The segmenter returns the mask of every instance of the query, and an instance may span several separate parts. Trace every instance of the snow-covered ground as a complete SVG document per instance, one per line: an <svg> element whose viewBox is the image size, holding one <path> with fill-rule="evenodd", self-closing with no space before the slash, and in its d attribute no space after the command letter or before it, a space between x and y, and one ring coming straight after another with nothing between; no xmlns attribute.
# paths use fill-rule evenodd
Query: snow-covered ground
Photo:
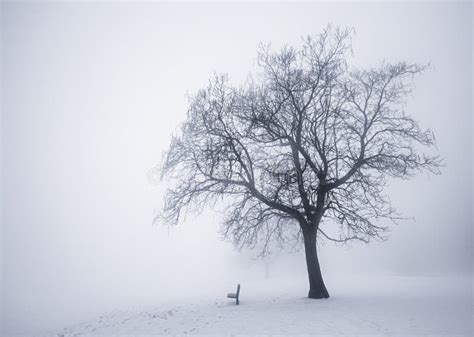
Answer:
<svg viewBox="0 0 474 337"><path fill-rule="evenodd" d="M241 305L236 306L234 301L225 297L226 293L235 290L231 287L216 284L214 290L203 293L198 289L184 299L162 303L156 298L156 305L122 309L103 314L95 319L76 324L43 336L108 336L211 335L215 336L310 335L338 335L441 336L471 336L473 331L472 285L470 277L447 278L443 277L353 277L349 274L344 277L325 277L332 298L325 300L312 300L304 297L306 290L306 280L267 281L242 283Z"/></svg>

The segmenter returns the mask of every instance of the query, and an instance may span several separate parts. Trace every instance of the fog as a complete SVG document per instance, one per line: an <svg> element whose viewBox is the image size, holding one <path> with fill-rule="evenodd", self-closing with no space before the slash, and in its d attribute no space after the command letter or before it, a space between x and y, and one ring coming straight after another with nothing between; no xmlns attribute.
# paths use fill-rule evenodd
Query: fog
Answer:
<svg viewBox="0 0 474 337"><path fill-rule="evenodd" d="M201 215L190 215L176 228L152 223L156 211L162 206L163 186L150 175L187 113L187 96L205 85L213 71L228 72L235 83L243 82L254 67L258 43L271 41L275 48L286 43L299 45L301 36L318 34L328 23L355 28L353 65L376 66L381 60L431 63L431 68L416 80L416 88L404 109L436 134L438 152L447 162L440 177L422 174L409 181L392 181L388 191L394 206L406 216L416 218L393 226L389 241L340 247L328 242L319 249L324 274L376 273L414 275L449 275L472 272L472 4L405 4L359 3L333 4L118 4L114 3L50 4L2 3L2 183L2 305L4 330L8 332L27 333L48 329L119 307L164 301L226 285L232 290L238 281L265 278L264 262L255 259L256 251L237 252L230 243L221 241L218 231L220 215L207 209ZM303 253L282 251L271 257L268 280L298 275L306 279Z"/></svg>

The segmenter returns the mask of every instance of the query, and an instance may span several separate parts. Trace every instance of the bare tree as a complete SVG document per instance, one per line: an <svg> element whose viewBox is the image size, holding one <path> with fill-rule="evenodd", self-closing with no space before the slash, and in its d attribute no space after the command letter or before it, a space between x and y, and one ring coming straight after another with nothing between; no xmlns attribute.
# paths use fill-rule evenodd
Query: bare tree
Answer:
<svg viewBox="0 0 474 337"><path fill-rule="evenodd" d="M402 62L394 64L384 63L376 69L358 70L349 67L345 59L351 51L351 31L329 27L315 38L306 38L301 49L285 47L275 53L269 46L261 46L258 55L259 75L238 87L232 86L226 75L215 75L206 87L191 98L188 114L179 136L174 137L164 157L161 175L171 177L172 187L166 192L164 209L160 218L170 224L176 224L184 208L199 210L225 196L229 203L221 229L226 237L232 239L237 246L253 246L262 241L264 252L273 238L283 242L303 238L310 287L308 298L328 298L329 294L323 281L317 255L316 240L322 238L338 242L353 240L368 242L371 238L385 239L387 228L379 223L384 219L396 220L398 216L383 191L389 177L407 178L420 170L439 174L440 162L438 157L418 153L420 146L433 146L435 140L432 131L421 129L416 121L403 111L405 100L412 88L413 76L424 70L424 66Z"/></svg>

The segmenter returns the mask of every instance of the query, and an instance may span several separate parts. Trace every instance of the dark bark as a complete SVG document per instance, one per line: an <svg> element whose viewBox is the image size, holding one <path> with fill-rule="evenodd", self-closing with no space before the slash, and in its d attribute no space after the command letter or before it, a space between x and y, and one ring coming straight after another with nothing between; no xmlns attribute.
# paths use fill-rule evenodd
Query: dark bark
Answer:
<svg viewBox="0 0 474 337"><path fill-rule="evenodd" d="M319 299L322 298L329 298L329 294L327 290L323 280L319 263L318 258L316 244L316 235L317 231L316 227L311 229L305 230L303 231L305 251L308 275L309 279L310 289L308 295L309 298Z"/></svg>

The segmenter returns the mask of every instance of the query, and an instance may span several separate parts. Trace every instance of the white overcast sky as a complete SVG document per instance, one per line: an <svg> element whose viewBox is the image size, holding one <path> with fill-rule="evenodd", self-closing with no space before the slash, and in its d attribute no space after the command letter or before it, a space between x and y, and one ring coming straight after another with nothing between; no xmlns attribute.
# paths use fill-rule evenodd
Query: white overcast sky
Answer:
<svg viewBox="0 0 474 337"><path fill-rule="evenodd" d="M417 79L415 91L408 101L406 111L436 133L439 154L445 158L447 166L440 177L423 175L409 181L394 181L389 190L394 205L407 216L417 218L394 227L389 242L346 248L327 244L320 249L323 272L365 271L408 274L448 274L470 271L472 261L472 5L444 3L394 4L384 3L218 4L2 3L2 148L3 307L5 328L16 331L45 327L62 315L75 316L110 303L139 302L154 294L171 294L198 285L202 286L234 281L246 273L263 276L248 252L238 255L229 243L221 242L217 234L219 218L209 211L169 230L162 226L152 226L153 213L161 204L162 190L147 181L147 172L159 162L163 151L186 114L186 93L192 93L204 86L213 71L228 72L235 83L242 82L255 66L256 49L260 41L270 42L277 47L287 43L298 46L301 36L318 34L328 23L355 28L353 65L376 66L383 60L431 63L431 69ZM282 260L274 272L281 275L295 271L305 277L303 257L297 254ZM237 263L238 269L232 269L229 263Z"/></svg>

